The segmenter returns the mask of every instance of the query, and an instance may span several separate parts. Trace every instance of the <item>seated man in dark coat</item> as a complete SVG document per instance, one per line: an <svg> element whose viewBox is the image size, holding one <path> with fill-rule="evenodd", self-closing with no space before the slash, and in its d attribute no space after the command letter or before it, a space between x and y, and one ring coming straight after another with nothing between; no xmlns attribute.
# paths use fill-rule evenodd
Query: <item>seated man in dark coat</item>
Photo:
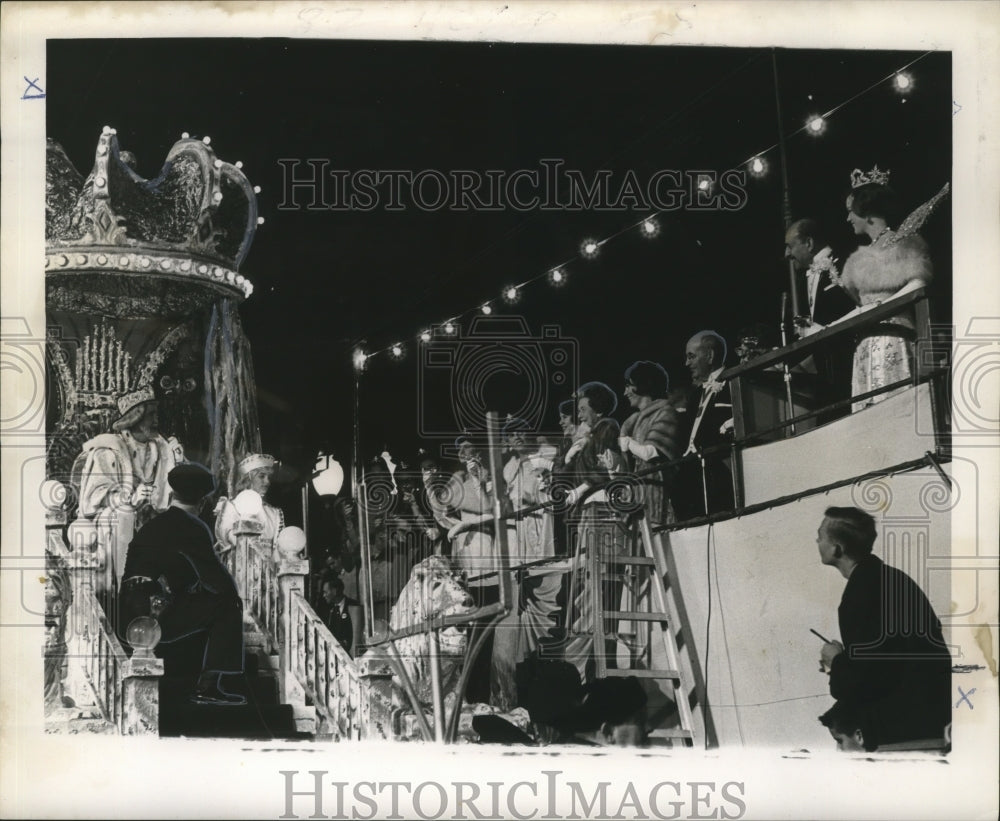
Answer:
<svg viewBox="0 0 1000 821"><path fill-rule="evenodd" d="M242 675L244 662L242 604L235 582L214 551L211 531L197 516L203 502L216 488L210 471L200 465L188 462L173 468L166 478L173 492L170 506L140 529L128 547L121 590L126 626L130 618L151 614L158 619L162 630L161 644L169 644L197 633L207 633L207 640L202 671L191 699L195 704L236 705L245 703L244 696L225 692L221 686L221 675Z"/></svg>
<svg viewBox="0 0 1000 821"><path fill-rule="evenodd" d="M847 580L838 613L842 641L823 644L820 664L830 673L830 692L833 697L858 714L866 749L921 740L942 739L951 717L951 657L943 638L941 623L920 587L904 572L885 564L871 552L877 534L872 516L856 508L828 507L818 533L817 543L822 563L836 567Z"/></svg>

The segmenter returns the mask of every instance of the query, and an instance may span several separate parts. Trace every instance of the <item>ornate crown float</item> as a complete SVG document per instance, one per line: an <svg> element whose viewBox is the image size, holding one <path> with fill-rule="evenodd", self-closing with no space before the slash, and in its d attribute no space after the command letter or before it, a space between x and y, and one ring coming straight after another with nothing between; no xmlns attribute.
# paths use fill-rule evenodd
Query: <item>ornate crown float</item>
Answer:
<svg viewBox="0 0 1000 821"><path fill-rule="evenodd" d="M56 141L47 140L46 195L46 282L49 307L94 311L117 317L183 314L221 295L241 301L252 293L253 286L238 270L249 249L258 223L256 192L240 169L242 163L230 164L216 158L208 137L193 139L186 134L171 148L159 176L149 181L136 174L134 155L120 148L115 129L105 126L98 140L93 169L84 180Z"/></svg>
<svg viewBox="0 0 1000 821"><path fill-rule="evenodd" d="M47 140L45 273L48 340L47 401L48 465L50 476L66 476L87 439L109 430L119 414L121 398L141 389L159 401L161 433L176 436L191 459L208 464L223 483L232 484L238 454L260 452L252 358L237 309L254 289L239 269L249 251L258 223L256 189L244 176L240 163L231 164L216 158L208 137L193 139L186 134L172 146L157 177L146 180L137 173L135 156L120 147L115 129L105 126L98 140L92 170L84 179L57 142Z"/></svg>

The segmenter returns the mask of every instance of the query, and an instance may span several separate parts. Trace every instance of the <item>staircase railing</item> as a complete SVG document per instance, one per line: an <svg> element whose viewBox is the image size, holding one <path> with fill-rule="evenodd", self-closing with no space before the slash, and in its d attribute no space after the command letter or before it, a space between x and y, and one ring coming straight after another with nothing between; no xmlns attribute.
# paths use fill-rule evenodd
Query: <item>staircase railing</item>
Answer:
<svg viewBox="0 0 1000 821"><path fill-rule="evenodd" d="M237 588L244 603L244 609L265 641L268 652L278 652L280 645L280 611L281 603L279 579L280 566L276 567L270 547L262 545L259 539L243 534L237 534L237 545L221 554L223 561L236 582ZM291 570L301 570L301 575L308 576L308 561L303 569L296 567Z"/></svg>
<svg viewBox="0 0 1000 821"><path fill-rule="evenodd" d="M290 591L289 597L287 654L283 653L283 669L291 675L315 708L320 718L317 734L339 740L387 739L392 737L391 720L391 671L384 662L362 659L355 661L339 643L299 591Z"/></svg>
<svg viewBox="0 0 1000 821"><path fill-rule="evenodd" d="M96 548L96 532L84 528L75 532L73 550L68 549L62 534L66 514L59 508L48 508L46 523L47 534L46 547L48 574L66 580L53 585L53 595L47 598L47 622L60 634L46 646L46 679L53 696L46 707L71 704L95 706L105 721L122 735L159 734L159 680L163 674L163 662L147 652L128 654L117 637L95 593L95 582L101 567L101 558Z"/></svg>
<svg viewBox="0 0 1000 821"><path fill-rule="evenodd" d="M251 534L237 533L236 546L222 553L223 562L232 574L244 603L245 610L269 653L278 655L278 680L281 702L295 706L313 706L318 717L317 736L341 739L391 738L391 672L383 663L353 660L315 612L304 595L310 564L295 552L274 552Z"/></svg>

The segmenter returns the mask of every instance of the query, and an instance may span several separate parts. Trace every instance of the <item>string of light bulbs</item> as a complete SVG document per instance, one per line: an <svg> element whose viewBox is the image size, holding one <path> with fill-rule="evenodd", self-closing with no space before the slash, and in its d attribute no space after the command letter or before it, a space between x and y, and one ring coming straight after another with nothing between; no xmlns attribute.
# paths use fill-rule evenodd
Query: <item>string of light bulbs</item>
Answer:
<svg viewBox="0 0 1000 821"><path fill-rule="evenodd" d="M506 285L502 288L499 299L485 300L437 323L423 327L416 336L417 344L429 343L437 333L445 338L457 335L460 320L471 315L491 315L497 302L512 306L520 301L525 288L544 279L557 288L565 286L569 278L568 266L578 261L595 259L603 246L617 238L638 229L642 238L651 239L661 233L658 218L668 210L662 208L600 239L588 237L581 242L575 255L520 282ZM822 114L810 114L802 125L784 137L789 139L804 132L810 136L817 137L825 133L829 119L846 106L890 80L898 93L905 95L914 88L914 77L907 71L918 62L934 52L928 51L873 83ZM385 354L398 361L406 355L406 347L403 341L398 341L368 353L359 346L354 349L352 359L356 371L361 372L373 357ZM780 146L780 141L750 155L734 167L745 167L753 178L762 178L768 173L769 164L765 156ZM695 182L701 191L708 191L712 184L710 175L702 175Z"/></svg>

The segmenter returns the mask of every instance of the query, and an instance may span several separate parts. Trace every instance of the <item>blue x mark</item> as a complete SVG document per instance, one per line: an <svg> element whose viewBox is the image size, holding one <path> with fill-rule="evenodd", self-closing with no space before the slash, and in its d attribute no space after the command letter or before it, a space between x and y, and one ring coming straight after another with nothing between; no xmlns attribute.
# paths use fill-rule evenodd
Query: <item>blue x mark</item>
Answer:
<svg viewBox="0 0 1000 821"><path fill-rule="evenodd" d="M959 700L956 704L956 710L963 702L967 703L970 709L974 709L973 705L969 699L969 696L973 695L976 691L976 688L973 688L967 693L962 690L961 686L959 686L958 690L961 696Z"/></svg>
<svg viewBox="0 0 1000 821"><path fill-rule="evenodd" d="M31 99L42 99L46 96L43 90L37 83L40 78L35 78L33 81L24 75L24 81L28 84L22 96L22 100ZM38 93L30 93L33 89Z"/></svg>

